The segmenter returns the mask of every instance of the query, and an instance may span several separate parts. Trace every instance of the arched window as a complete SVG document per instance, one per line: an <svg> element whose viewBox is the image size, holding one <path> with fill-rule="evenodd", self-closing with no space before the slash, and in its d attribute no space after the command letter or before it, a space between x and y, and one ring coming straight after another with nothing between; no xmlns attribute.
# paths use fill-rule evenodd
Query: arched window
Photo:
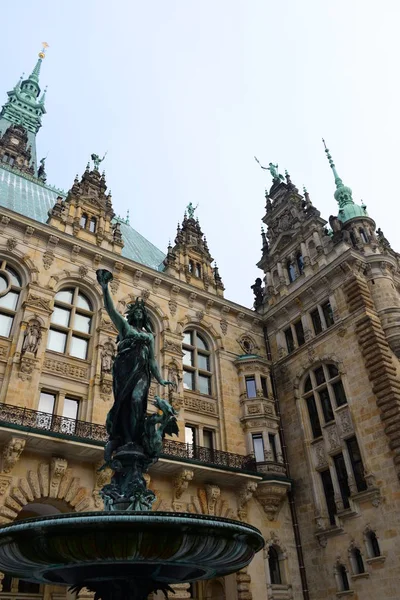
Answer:
<svg viewBox="0 0 400 600"><path fill-rule="evenodd" d="M269 548L268 565L269 563L270 580L272 585L282 585L282 580L280 568L280 565L278 549L272 544Z"/></svg>
<svg viewBox="0 0 400 600"><path fill-rule="evenodd" d="M296 260L298 268L298 270L300 275L303 274L304 270L304 260L302 255L299 251L296 256Z"/></svg>
<svg viewBox="0 0 400 600"><path fill-rule="evenodd" d="M346 566L340 563L336 565L335 575L336 573L336 575L338 591L349 591L350 589L348 577L347 572Z"/></svg>
<svg viewBox="0 0 400 600"><path fill-rule="evenodd" d="M375 532L369 529L365 533L365 539L368 556L369 558L373 558L381 556L381 552L378 540Z"/></svg>
<svg viewBox="0 0 400 600"><path fill-rule="evenodd" d="M4 261L0 261L0 336L9 337L18 307L22 286L22 282L18 273Z"/></svg>
<svg viewBox="0 0 400 600"><path fill-rule="evenodd" d="M88 219L87 213L86 215L85 213L81 215L80 224L81 228L85 229L87 225Z"/></svg>
<svg viewBox="0 0 400 600"><path fill-rule="evenodd" d="M62 290L57 293L55 297L55 301L54 310L52 314L47 349L67 354L82 359L86 359L88 354L88 348L91 335L93 313L93 309L91 304L87 297L80 291L79 287L75 287Z"/></svg>
<svg viewBox="0 0 400 600"><path fill-rule="evenodd" d="M367 244L369 240L363 228L359 228L359 232L361 239L364 244Z"/></svg>
<svg viewBox="0 0 400 600"><path fill-rule="evenodd" d="M191 329L184 332L183 349L183 366L184 372L183 381L184 389L198 391L203 394L211 395L212 391L212 386L211 381L212 377L211 354L208 345L202 335L195 330Z"/></svg>
<svg viewBox="0 0 400 600"><path fill-rule="evenodd" d="M304 397L307 405L313 437L320 437L322 433L321 427L321 423L328 423L334 420L334 409L346 404L347 400L343 385L337 367L333 364L323 364L310 372L305 381L304 388Z"/></svg>
<svg viewBox="0 0 400 600"><path fill-rule="evenodd" d="M350 553L350 559L353 572L355 575L364 573L365 571L364 564L361 552L359 548L355 546L351 548Z"/></svg>
<svg viewBox="0 0 400 600"><path fill-rule="evenodd" d="M93 217L90 219L89 226L89 231L93 233L95 233L96 229L97 221L95 217Z"/></svg>

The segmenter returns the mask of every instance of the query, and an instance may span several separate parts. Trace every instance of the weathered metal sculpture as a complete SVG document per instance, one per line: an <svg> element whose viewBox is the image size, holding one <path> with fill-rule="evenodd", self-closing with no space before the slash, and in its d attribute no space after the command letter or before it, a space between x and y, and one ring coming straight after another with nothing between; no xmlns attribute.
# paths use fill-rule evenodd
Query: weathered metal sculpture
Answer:
<svg viewBox="0 0 400 600"><path fill-rule="evenodd" d="M113 366L113 383L114 403L107 416L106 427L109 438L105 448L105 465L115 470L111 483L103 488L100 492L104 500L105 510L149 510L155 498L154 493L147 488L143 475L151 464L157 460L162 450L162 441L165 434L178 434L175 409L167 401L155 396L154 404L160 413L146 416L149 390L152 376L162 386L175 385L170 381L164 380L161 376L154 354L154 337L144 302L138 299L127 307L126 319L115 309L108 286L113 274L106 270L97 270L97 279L102 288L105 308L118 331L118 349Z"/></svg>

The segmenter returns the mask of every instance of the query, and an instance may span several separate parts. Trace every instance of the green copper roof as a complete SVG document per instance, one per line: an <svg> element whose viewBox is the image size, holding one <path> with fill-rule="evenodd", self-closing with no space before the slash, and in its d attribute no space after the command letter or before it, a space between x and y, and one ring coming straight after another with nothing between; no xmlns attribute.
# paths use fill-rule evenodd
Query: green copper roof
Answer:
<svg viewBox="0 0 400 600"><path fill-rule="evenodd" d="M54 206L57 196L65 197L66 193L53 187L42 184L33 178L15 172L0 164L0 205L42 223L47 221L49 209ZM121 222L121 231L124 243L121 256L147 266L156 270L162 270L162 265L165 255L149 241L126 223Z"/></svg>
<svg viewBox="0 0 400 600"><path fill-rule="evenodd" d="M360 206L354 203L352 196L352 191L350 187L344 185L342 180L337 173L336 168L331 155L323 139L326 154L335 178L336 189L334 196L339 206L339 211L338 218L343 224L353 218L368 217L368 214L364 205Z"/></svg>

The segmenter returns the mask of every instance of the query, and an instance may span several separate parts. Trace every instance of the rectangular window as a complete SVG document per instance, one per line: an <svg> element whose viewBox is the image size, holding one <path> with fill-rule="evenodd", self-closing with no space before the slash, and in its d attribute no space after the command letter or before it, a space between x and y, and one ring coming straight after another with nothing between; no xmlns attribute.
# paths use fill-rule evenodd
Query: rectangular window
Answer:
<svg viewBox="0 0 400 600"><path fill-rule="evenodd" d="M322 332L322 324L320 316L319 311L318 309L313 310L310 314L312 321L315 334L317 335Z"/></svg>
<svg viewBox="0 0 400 600"><path fill-rule="evenodd" d="M209 450L213 450L214 448L214 433L212 430L204 429L203 432L203 446Z"/></svg>
<svg viewBox="0 0 400 600"><path fill-rule="evenodd" d="M197 427L189 425L185 425L185 442L187 445L187 454L190 459L196 457L196 449L198 442L198 434Z"/></svg>
<svg viewBox="0 0 400 600"><path fill-rule="evenodd" d="M344 458L341 453L334 456L333 459L337 476L338 481L344 508L349 508L349 504L350 490L348 484L348 478Z"/></svg>
<svg viewBox="0 0 400 600"><path fill-rule="evenodd" d="M86 339L75 336L72 336L71 341L70 351L70 355L81 359L86 360L87 356L88 348L88 340Z"/></svg>
<svg viewBox="0 0 400 600"><path fill-rule="evenodd" d="M64 400L63 414L63 418L61 420L61 432L72 435L76 432L76 421L78 413L79 406L79 402L77 400L66 398Z"/></svg>
<svg viewBox="0 0 400 600"><path fill-rule="evenodd" d="M65 350L67 337L66 333L61 332L51 329L49 331L48 343L47 348L56 352L65 353Z"/></svg>
<svg viewBox="0 0 400 600"><path fill-rule="evenodd" d="M255 377L253 376L247 376L245 379L246 385L246 389L247 397L250 398L254 398L257 396L256 387Z"/></svg>
<svg viewBox="0 0 400 600"><path fill-rule="evenodd" d="M66 309L55 306L53 312L51 316L51 322L55 324L60 325L64 327L68 327L69 325L71 311Z"/></svg>
<svg viewBox="0 0 400 600"><path fill-rule="evenodd" d="M0 336L7 337L9 337L11 329L13 322L13 317L4 314L0 314Z"/></svg>
<svg viewBox="0 0 400 600"><path fill-rule="evenodd" d="M210 371L210 361L209 356L203 355L199 353L197 355L197 363L198 369L205 371Z"/></svg>
<svg viewBox="0 0 400 600"><path fill-rule="evenodd" d="M301 319L294 323L294 326L297 339L297 343L299 347L303 345L305 343L305 339L303 325Z"/></svg>
<svg viewBox="0 0 400 600"><path fill-rule="evenodd" d="M334 393L337 407L347 404L347 400L343 385L341 380L338 381L332 384L332 386Z"/></svg>
<svg viewBox="0 0 400 600"><path fill-rule="evenodd" d="M184 371L183 376L183 385L184 389L192 390L196 389L194 387L194 373L190 371Z"/></svg>
<svg viewBox="0 0 400 600"><path fill-rule="evenodd" d="M194 364L194 352L191 350L184 348L183 349L183 363L184 365L193 366Z"/></svg>
<svg viewBox="0 0 400 600"><path fill-rule="evenodd" d="M364 476L364 469L362 461L361 455L358 444L357 439L354 437L347 440L346 441L347 446L353 471L356 483L358 492L364 491L368 488Z"/></svg>
<svg viewBox="0 0 400 600"><path fill-rule="evenodd" d="M334 415L331 404L328 390L326 387L318 392L321 404L324 417L325 423L327 423L334 420Z"/></svg>
<svg viewBox="0 0 400 600"><path fill-rule="evenodd" d="M264 398L268 398L268 389L267 378L262 376L261 377L261 385Z"/></svg>
<svg viewBox="0 0 400 600"><path fill-rule="evenodd" d="M263 462L265 461L264 450L264 445L263 438L262 434L252 434L252 437L254 453L256 462Z"/></svg>
<svg viewBox="0 0 400 600"><path fill-rule="evenodd" d="M36 417L36 427L43 429L50 430L52 425L53 415L55 406L56 396L50 393L42 391L40 394L38 410L39 412Z"/></svg>
<svg viewBox="0 0 400 600"><path fill-rule="evenodd" d="M185 425L185 443L188 444L193 445L193 446L197 445L197 428L194 426L189 425Z"/></svg>
<svg viewBox="0 0 400 600"><path fill-rule="evenodd" d="M288 353L289 353L293 352L295 348L294 344L294 340L292 331L290 327L284 331L286 342Z"/></svg>
<svg viewBox="0 0 400 600"><path fill-rule="evenodd" d="M334 323L333 313L330 302L328 301L321 305L321 307L325 320L326 326L327 328L331 327Z"/></svg>
<svg viewBox="0 0 400 600"><path fill-rule="evenodd" d="M207 376L198 374L198 386L200 393L208 395L211 395L211 378Z"/></svg>
<svg viewBox="0 0 400 600"><path fill-rule="evenodd" d="M334 490L331 475L329 469L324 471L320 472L323 487L329 518L330 523L333 527L335 524L336 506L334 498Z"/></svg>
<svg viewBox="0 0 400 600"><path fill-rule="evenodd" d="M268 437L271 451L272 455L272 460L275 462L277 462L277 453L276 442L276 438L275 434L268 434Z"/></svg>
<svg viewBox="0 0 400 600"><path fill-rule="evenodd" d="M322 436L322 432L314 395L310 395L306 400L313 436L315 438Z"/></svg>

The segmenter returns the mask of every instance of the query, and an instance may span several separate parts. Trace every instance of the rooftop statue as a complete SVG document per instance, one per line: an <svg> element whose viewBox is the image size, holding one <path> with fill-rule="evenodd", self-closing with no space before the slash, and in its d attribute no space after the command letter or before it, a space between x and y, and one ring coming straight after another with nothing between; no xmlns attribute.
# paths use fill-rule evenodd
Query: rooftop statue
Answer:
<svg viewBox="0 0 400 600"><path fill-rule="evenodd" d="M94 154L96 153L91 154L91 159L94 163L94 170L99 170L99 166L101 162L103 162L107 154L107 151L101 159L99 156L100 155Z"/></svg>
<svg viewBox="0 0 400 600"><path fill-rule="evenodd" d="M194 213L198 206L198 204L195 208L192 203L193 202L190 202L187 207L187 212L189 219L193 219L194 217Z"/></svg>
<svg viewBox="0 0 400 600"><path fill-rule="evenodd" d="M284 181L284 179L283 175L279 174L278 169L278 164L274 165L271 161L268 167L266 167L262 166L260 162L257 158L258 157L254 157L256 161L260 166L262 169L267 170L269 171L272 177L274 182L277 181Z"/></svg>
<svg viewBox="0 0 400 600"><path fill-rule="evenodd" d="M112 367L114 403L107 416L106 427L109 438L105 448L105 466L109 466L115 471L111 484L102 489L102 493L106 509L113 510L121 509L138 510L150 509L154 496L153 492L146 489L143 474L158 457L162 449L162 440L166 434L178 434L175 409L167 401L155 396L155 405L160 413L147 416L148 395L152 376L161 386L174 386L173 382L163 379L156 361L154 351L154 339L147 311L143 300L136 299L136 303L128 305L125 319L115 308L108 286L113 274L106 270L97 270L97 279L102 288L105 308L118 331L118 350Z"/></svg>

